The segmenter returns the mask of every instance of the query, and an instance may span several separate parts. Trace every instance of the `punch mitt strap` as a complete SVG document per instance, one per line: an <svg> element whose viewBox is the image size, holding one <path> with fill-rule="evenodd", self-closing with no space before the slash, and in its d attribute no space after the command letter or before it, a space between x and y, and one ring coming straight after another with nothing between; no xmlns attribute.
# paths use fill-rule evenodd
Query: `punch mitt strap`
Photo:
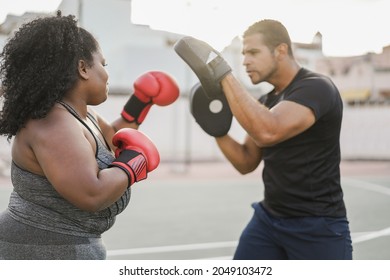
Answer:
<svg viewBox="0 0 390 280"><path fill-rule="evenodd" d="M222 93L217 94L217 97L211 98L207 98L205 91L199 83L195 84L190 91L190 109L191 113L197 122L203 130L211 136L216 137L220 137L225 135L229 132L231 125L233 116L228 103L224 94Z"/></svg>
<svg viewBox="0 0 390 280"><path fill-rule="evenodd" d="M208 97L212 98L217 96L215 94L223 94L221 87L220 82L226 75L232 71L231 68L224 59L221 54L206 43L202 41L189 36L181 38L175 45L174 48L177 54L184 60L197 76Z"/></svg>

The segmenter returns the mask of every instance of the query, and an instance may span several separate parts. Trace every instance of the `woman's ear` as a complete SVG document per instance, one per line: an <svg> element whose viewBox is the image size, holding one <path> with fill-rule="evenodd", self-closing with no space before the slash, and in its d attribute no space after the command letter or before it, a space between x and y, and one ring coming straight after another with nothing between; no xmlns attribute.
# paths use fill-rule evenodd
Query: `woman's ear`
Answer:
<svg viewBox="0 0 390 280"><path fill-rule="evenodd" d="M88 78L89 80L88 67L87 63L83 60L79 60L78 65L78 70L80 77L87 80Z"/></svg>

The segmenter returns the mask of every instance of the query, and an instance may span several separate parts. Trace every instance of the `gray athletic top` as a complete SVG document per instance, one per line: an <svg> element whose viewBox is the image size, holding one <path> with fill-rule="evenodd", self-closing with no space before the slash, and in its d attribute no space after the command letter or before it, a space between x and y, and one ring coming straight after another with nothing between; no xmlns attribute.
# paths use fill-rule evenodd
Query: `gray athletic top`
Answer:
<svg viewBox="0 0 390 280"><path fill-rule="evenodd" d="M130 188L128 188L121 198L109 207L103 210L94 213L81 210L66 200L60 195L46 178L29 172L12 163L11 170L11 177L14 189L11 195L8 210L11 217L20 222L37 228L57 233L83 237L100 237L101 234L111 228L115 221L116 216L124 210L129 203L130 199ZM104 169L113 161L114 157L112 153L108 148L107 143L102 143L90 128L80 119L75 111L65 103L61 103L72 114L91 132L97 144L96 157L99 169ZM95 125L99 129L98 125L92 115L87 116Z"/></svg>

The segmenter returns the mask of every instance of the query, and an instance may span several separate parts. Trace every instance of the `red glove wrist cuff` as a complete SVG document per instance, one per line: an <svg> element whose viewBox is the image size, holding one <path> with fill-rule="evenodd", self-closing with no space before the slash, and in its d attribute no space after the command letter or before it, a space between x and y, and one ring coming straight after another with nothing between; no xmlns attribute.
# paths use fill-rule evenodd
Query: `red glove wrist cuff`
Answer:
<svg viewBox="0 0 390 280"><path fill-rule="evenodd" d="M128 122L133 123L131 122L135 122L139 125L143 122L146 116L149 111L152 104L151 102L147 103L145 103L138 98L138 97L133 94L129 99L125 105L121 113L122 118Z"/></svg>

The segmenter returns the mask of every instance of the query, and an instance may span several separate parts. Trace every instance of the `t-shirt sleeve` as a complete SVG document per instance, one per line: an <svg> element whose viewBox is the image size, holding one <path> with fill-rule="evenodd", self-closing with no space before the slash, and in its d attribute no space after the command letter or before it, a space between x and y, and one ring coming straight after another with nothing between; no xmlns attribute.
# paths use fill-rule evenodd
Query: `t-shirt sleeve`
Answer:
<svg viewBox="0 0 390 280"><path fill-rule="evenodd" d="M284 98L284 100L292 101L310 108L314 113L317 120L326 114L332 107L335 103L335 99L339 93L337 89L332 82L324 78L308 78L299 82L292 91L290 95Z"/></svg>

